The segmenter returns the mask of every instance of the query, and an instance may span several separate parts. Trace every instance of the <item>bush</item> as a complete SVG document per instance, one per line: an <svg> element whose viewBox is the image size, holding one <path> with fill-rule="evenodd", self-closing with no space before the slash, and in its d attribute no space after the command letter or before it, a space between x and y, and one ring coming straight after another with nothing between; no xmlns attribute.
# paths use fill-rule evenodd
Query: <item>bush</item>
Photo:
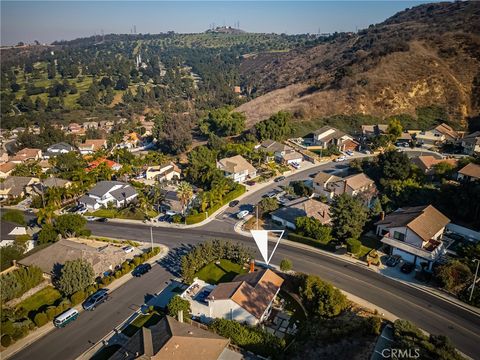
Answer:
<svg viewBox="0 0 480 360"><path fill-rule="evenodd" d="M104 286L105 286L109 285L112 281L112 277L110 276L106 276L104 277L103 277L101 281Z"/></svg>
<svg viewBox="0 0 480 360"><path fill-rule="evenodd" d="M1 344L3 347L7 347L11 345L12 343L12 339L10 335L6 334L1 337Z"/></svg>
<svg viewBox="0 0 480 360"><path fill-rule="evenodd" d="M311 238L294 233L290 232L288 235L288 239L292 241L297 242L317 248L329 251L333 251L333 245L332 247L331 243L324 244L312 238Z"/></svg>
<svg viewBox="0 0 480 360"><path fill-rule="evenodd" d="M7 320L1 323L1 330L3 334L12 335L14 332L14 328L13 323L9 320Z"/></svg>
<svg viewBox="0 0 480 360"><path fill-rule="evenodd" d="M41 313L37 313L34 318L34 321L37 327L40 327L46 324L48 320L48 318L46 314L42 312Z"/></svg>
<svg viewBox="0 0 480 360"><path fill-rule="evenodd" d="M56 315L56 307L52 306L46 309L45 313L49 321L52 321Z"/></svg>
<svg viewBox="0 0 480 360"><path fill-rule="evenodd" d="M347 246L347 251L353 254L357 254L360 252L362 243L357 239L353 238L350 238L346 240Z"/></svg>
<svg viewBox="0 0 480 360"><path fill-rule="evenodd" d="M57 283L57 287L63 294L70 295L76 292L84 289L88 286L92 284L94 280L94 273L92 265L86 261L79 259L75 259L77 260L66 261L64 265L61 270L60 278Z"/></svg>
<svg viewBox="0 0 480 360"><path fill-rule="evenodd" d="M92 294L97 291L97 285L95 284L91 284L93 285L89 285L86 289L87 296L88 295Z"/></svg>
<svg viewBox="0 0 480 360"><path fill-rule="evenodd" d="M135 256L133 259L133 264L136 266L140 265L142 263L142 259L138 256Z"/></svg>
<svg viewBox="0 0 480 360"><path fill-rule="evenodd" d="M280 264L280 269L283 271L290 271L292 268L292 264L291 260L287 259L283 259Z"/></svg>
<svg viewBox="0 0 480 360"><path fill-rule="evenodd" d="M27 268L22 267L5 274L0 277L0 287L2 290L0 294L2 304L3 303L23 295L27 291L41 283L44 279L42 270L38 267L32 266Z"/></svg>
<svg viewBox="0 0 480 360"><path fill-rule="evenodd" d="M71 298L70 299L73 305L76 305L81 303L86 297L85 292L81 290L76 292L71 296Z"/></svg>
<svg viewBox="0 0 480 360"><path fill-rule="evenodd" d="M310 275L303 275L301 281L300 292L299 292L306 309L311 314L326 317L333 317L338 315L349 306L346 296L340 292L340 290L334 287L329 283L325 282L316 276Z"/></svg>
<svg viewBox="0 0 480 360"><path fill-rule="evenodd" d="M377 316L373 316L366 319L366 333L374 335L379 335L380 333L381 328L382 324L382 319Z"/></svg>
<svg viewBox="0 0 480 360"><path fill-rule="evenodd" d="M437 278L440 282L444 289L452 293L457 294L461 293L464 288L469 284L473 276L471 271L469 267L457 260L455 261L451 261L446 264L442 265L437 268L435 273Z"/></svg>
<svg viewBox="0 0 480 360"><path fill-rule="evenodd" d="M120 271L116 271L114 274L115 279L119 279L123 274L122 275L121 269Z"/></svg>

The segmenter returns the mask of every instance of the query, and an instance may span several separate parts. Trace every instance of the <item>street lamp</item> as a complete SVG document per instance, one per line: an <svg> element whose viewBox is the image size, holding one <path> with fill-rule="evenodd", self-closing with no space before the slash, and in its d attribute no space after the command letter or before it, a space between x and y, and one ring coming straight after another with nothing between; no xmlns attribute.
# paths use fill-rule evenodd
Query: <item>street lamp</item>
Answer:
<svg viewBox="0 0 480 360"><path fill-rule="evenodd" d="M480 260L478 259L476 259L472 260L477 262L477 265L475 274L469 299L470 303L473 297L474 289L476 282L478 272L480 263Z"/></svg>

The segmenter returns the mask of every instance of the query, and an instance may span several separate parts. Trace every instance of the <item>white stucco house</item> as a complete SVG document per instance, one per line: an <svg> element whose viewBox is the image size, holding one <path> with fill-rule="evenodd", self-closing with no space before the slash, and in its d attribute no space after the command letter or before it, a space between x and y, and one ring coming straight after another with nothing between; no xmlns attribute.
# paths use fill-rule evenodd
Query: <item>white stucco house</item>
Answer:
<svg viewBox="0 0 480 360"><path fill-rule="evenodd" d="M95 187L90 190L78 200L78 203L85 205L88 210L96 210L102 207L106 207L111 203L114 207L119 208L129 203L137 197L138 195L137 191L129 184L117 181L102 181L97 183Z"/></svg>
<svg viewBox="0 0 480 360"><path fill-rule="evenodd" d="M181 174L181 170L179 169L177 165L172 162L168 162L168 163L160 165L154 166L150 166L146 169L145 174L145 178L148 180L155 180L160 182L165 181L170 181L175 178L179 179Z"/></svg>
<svg viewBox="0 0 480 360"><path fill-rule="evenodd" d="M228 178L232 178L236 182L241 183L245 181L249 178L251 179L256 177L256 169L244 158L240 154L232 157L220 159L217 163L217 168L224 172L224 176Z"/></svg>

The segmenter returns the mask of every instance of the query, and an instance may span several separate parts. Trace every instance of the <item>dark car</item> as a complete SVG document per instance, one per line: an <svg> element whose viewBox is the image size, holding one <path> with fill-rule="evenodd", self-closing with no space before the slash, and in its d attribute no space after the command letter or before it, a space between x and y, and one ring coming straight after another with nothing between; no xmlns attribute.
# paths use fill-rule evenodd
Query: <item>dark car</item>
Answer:
<svg viewBox="0 0 480 360"><path fill-rule="evenodd" d="M106 218L100 218L95 221L102 222L106 222L109 220Z"/></svg>
<svg viewBox="0 0 480 360"><path fill-rule="evenodd" d="M246 185L252 186L256 184L256 182L252 180L250 180L246 182Z"/></svg>
<svg viewBox="0 0 480 360"><path fill-rule="evenodd" d="M412 263L405 262L401 267L400 269L402 273L408 274L412 272L416 266Z"/></svg>
<svg viewBox="0 0 480 360"><path fill-rule="evenodd" d="M151 265L147 263L146 264L142 264L137 266L132 272L132 275L136 277L140 277L145 274L151 270Z"/></svg>
<svg viewBox="0 0 480 360"><path fill-rule="evenodd" d="M274 179L275 182L280 182L286 179L286 178L285 176L281 176Z"/></svg>
<svg viewBox="0 0 480 360"><path fill-rule="evenodd" d="M238 200L234 200L230 202L229 205L230 207L234 207L238 205L239 203L239 201Z"/></svg>
<svg viewBox="0 0 480 360"><path fill-rule="evenodd" d="M86 310L94 310L96 306L100 305L102 303L108 299L108 292L107 294L108 289L101 289L96 292L89 297L87 299L82 305L85 311Z"/></svg>
<svg viewBox="0 0 480 360"><path fill-rule="evenodd" d="M391 267L395 267L400 261L401 257L398 255L392 255L390 256L389 256L385 263L387 266Z"/></svg>

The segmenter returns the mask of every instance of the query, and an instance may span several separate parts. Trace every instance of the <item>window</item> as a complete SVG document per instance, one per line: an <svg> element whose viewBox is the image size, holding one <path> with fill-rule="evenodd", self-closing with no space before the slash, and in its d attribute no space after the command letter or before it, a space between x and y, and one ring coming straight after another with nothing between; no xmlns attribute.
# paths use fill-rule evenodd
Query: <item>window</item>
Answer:
<svg viewBox="0 0 480 360"><path fill-rule="evenodd" d="M401 241L405 241L405 234L395 231L394 230L393 237L395 239Z"/></svg>

